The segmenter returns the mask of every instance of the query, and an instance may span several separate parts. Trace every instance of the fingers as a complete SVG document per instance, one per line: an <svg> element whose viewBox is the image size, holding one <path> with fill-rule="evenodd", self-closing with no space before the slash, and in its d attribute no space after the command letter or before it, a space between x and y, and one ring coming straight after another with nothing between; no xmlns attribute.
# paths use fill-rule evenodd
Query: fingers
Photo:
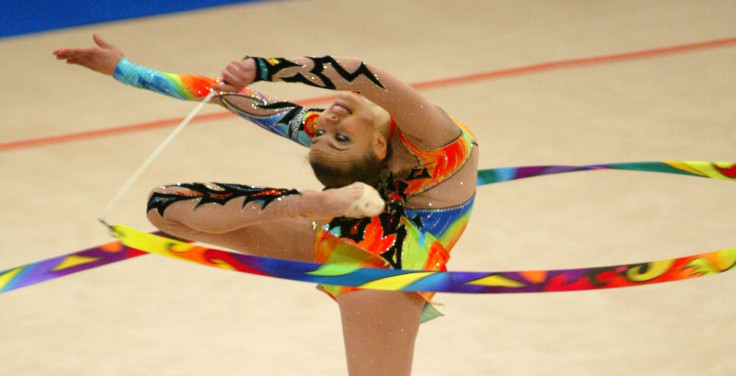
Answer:
<svg viewBox="0 0 736 376"><path fill-rule="evenodd" d="M66 59L70 58L75 57L79 58L84 56L89 57L92 55L101 48L105 50L115 50L115 46L107 42L98 35L93 33L93 38L95 43L98 47L76 48L64 48L55 50L51 53L56 56L57 59Z"/></svg>
<svg viewBox="0 0 736 376"><path fill-rule="evenodd" d="M118 64L125 55L113 45L107 42L97 34L93 34L93 39L96 46L84 48L70 48L58 49L52 52L58 60L66 60L67 63L86 67L94 71L109 75L113 75Z"/></svg>
<svg viewBox="0 0 736 376"><path fill-rule="evenodd" d="M93 52L93 48L66 48L64 49L59 49L52 52L58 60L69 59L74 59L79 60L85 57L89 57Z"/></svg>
<svg viewBox="0 0 736 376"><path fill-rule="evenodd" d="M73 59L80 60L87 59L91 56L92 52L87 49L71 49L57 55L57 58L68 59Z"/></svg>
<svg viewBox="0 0 736 376"><path fill-rule="evenodd" d="M221 80L220 82L214 85L212 85L212 90L219 92L238 92L242 89L230 84L230 83L225 80Z"/></svg>
<svg viewBox="0 0 736 376"><path fill-rule="evenodd" d="M219 91L238 92L255 81L255 73L252 62L244 61L233 61L225 67L221 75L222 83L214 86L212 88Z"/></svg>
<svg viewBox="0 0 736 376"><path fill-rule="evenodd" d="M52 52L58 60L59 59L66 59L72 56L72 52L75 50L69 49L57 49Z"/></svg>
<svg viewBox="0 0 736 376"><path fill-rule="evenodd" d="M235 85L243 85L246 83L245 77L245 73L237 63L238 62L233 62L227 66L223 72L223 79L228 82Z"/></svg>
<svg viewBox="0 0 736 376"><path fill-rule="evenodd" d="M221 76L223 83L228 83L226 84L232 85L237 83L237 77L233 75L229 72L227 70L222 72Z"/></svg>
<svg viewBox="0 0 736 376"><path fill-rule="evenodd" d="M52 51L55 56L57 60L76 60L81 56L84 54L82 49L63 49L59 50Z"/></svg>
<svg viewBox="0 0 736 376"><path fill-rule="evenodd" d="M104 49L109 49L113 47L113 46L108 43L101 37L97 34L93 34L93 39L96 45Z"/></svg>

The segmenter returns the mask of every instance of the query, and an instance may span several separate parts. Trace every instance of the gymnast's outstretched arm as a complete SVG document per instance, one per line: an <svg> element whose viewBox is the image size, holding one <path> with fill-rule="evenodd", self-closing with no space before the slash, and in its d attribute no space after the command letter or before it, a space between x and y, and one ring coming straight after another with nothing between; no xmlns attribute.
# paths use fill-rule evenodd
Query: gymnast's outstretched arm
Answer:
<svg viewBox="0 0 736 376"><path fill-rule="evenodd" d="M219 91L239 91L254 82L262 81L299 83L324 89L356 92L383 108L392 116L398 128L416 145L426 150L432 150L443 146L457 138L460 133L459 127L444 111L427 100L411 86L385 71L356 58L348 57L321 56L317 57L270 58L250 57L240 61L234 61L226 66L222 74L223 80L212 87Z"/></svg>
<svg viewBox="0 0 736 376"><path fill-rule="evenodd" d="M148 90L182 100L201 100L208 95L220 80L212 77L161 72L130 62L119 49L95 34L94 39L96 46L88 48L71 48L54 50L54 56L71 64L81 65L97 72L112 76L117 80L125 84ZM280 100L246 88L233 92L222 92L211 100L212 103L223 105L232 112L262 127L271 132L290 139L304 146L309 146L314 133L312 128L314 121L322 110L314 108L305 108L294 103Z"/></svg>

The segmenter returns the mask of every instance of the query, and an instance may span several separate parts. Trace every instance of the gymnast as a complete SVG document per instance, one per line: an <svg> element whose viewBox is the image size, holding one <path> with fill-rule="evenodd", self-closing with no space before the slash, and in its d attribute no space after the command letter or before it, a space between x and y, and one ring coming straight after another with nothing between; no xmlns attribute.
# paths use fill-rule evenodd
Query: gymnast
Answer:
<svg viewBox="0 0 736 376"><path fill-rule="evenodd" d="M354 58L329 56L284 58L249 57L227 64L220 78L164 73L131 63L118 48L94 34L95 47L55 50L55 58L115 77L120 82L184 100L201 100L214 91L213 102L269 131L309 147L309 164L325 189L321 191L273 188L221 183L180 183L154 188L149 197L146 214L154 226L171 235L223 246L248 254L301 261L350 264L363 267L433 270L445 270L450 251L467 225L475 198L478 146L469 130L406 84L385 71ZM415 343L420 323L440 315L430 304L434 294L366 290L337 286L318 286L336 300L340 310L349 374L353 376L372 375L410 375ZM337 91L336 99L324 109L307 108L248 89L249 84L260 81L298 83Z"/></svg>

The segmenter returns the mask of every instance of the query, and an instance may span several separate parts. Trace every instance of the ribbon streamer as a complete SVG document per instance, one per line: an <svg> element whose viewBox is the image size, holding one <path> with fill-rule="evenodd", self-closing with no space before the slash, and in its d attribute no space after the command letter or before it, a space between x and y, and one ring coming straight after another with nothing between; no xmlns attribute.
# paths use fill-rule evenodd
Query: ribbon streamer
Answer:
<svg viewBox="0 0 736 376"><path fill-rule="evenodd" d="M575 269L504 272L441 272L361 268L347 265L306 263L252 256L192 245L176 240L142 232L126 226L110 226L119 241L0 272L0 293L141 255L149 252L230 270L307 282L386 290L479 293L541 292L583 290L633 286L681 280L719 273L736 267L736 247L713 252L678 258L633 264ZM531 177L578 171L609 170L625 170L666 173L736 181L736 162L671 161L667 162L639 162L573 166L554 165L498 168L478 171L478 186Z"/></svg>
<svg viewBox="0 0 736 376"><path fill-rule="evenodd" d="M142 249L152 253L222 269L305 282L392 291L424 291L462 293L506 293L571 291L633 286L687 279L723 272L736 267L736 247L708 253L674 259L662 260L633 264L602 267L543 271L538 270L505 272L442 272L369 268L360 268L352 265L308 263L253 256L194 245L138 231L127 226L115 225L113 230L122 243L131 248Z"/></svg>
<svg viewBox="0 0 736 376"><path fill-rule="evenodd" d="M478 170L478 186L526 178L572 172L602 170L623 170L675 174L724 180L736 180L736 164L731 162L683 161L652 161L648 162L635 162L602 164L575 166L553 165L512 167Z"/></svg>
<svg viewBox="0 0 736 376"><path fill-rule="evenodd" d="M118 241L114 241L105 244L68 254L28 264L0 272L0 293L43 282L127 259L148 254L147 252L125 246Z"/></svg>

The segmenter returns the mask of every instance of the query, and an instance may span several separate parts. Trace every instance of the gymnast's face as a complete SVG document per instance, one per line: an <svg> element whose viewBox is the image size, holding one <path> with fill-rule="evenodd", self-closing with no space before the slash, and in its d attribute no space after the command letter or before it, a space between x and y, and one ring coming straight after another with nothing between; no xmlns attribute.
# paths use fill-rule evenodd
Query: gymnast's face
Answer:
<svg viewBox="0 0 736 376"><path fill-rule="evenodd" d="M382 116L385 111L368 100L357 94L349 92L340 92L335 100L317 119L309 155L309 161L318 179L328 188L335 188L359 181L372 185L376 183L380 174L382 162L386 155L387 145L386 137L380 132L380 126L388 115Z"/></svg>

